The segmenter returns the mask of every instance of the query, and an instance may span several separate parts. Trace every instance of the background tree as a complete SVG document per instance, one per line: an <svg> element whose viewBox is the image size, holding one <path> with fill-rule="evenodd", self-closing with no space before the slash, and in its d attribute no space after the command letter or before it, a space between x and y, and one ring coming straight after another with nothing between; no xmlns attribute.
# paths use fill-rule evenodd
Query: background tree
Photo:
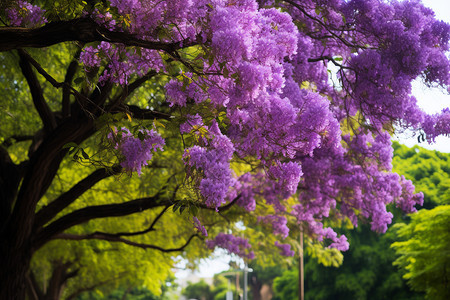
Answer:
<svg viewBox="0 0 450 300"><path fill-rule="evenodd" d="M393 226L397 236L396 242L392 244L398 256L394 264L401 268L408 283L415 291L425 292L428 299L445 299L450 296L448 292L449 288L448 278L449 268L448 264L449 258L448 252L449 228L449 208L450 200L449 196L450 190L450 154L434 151L430 151L417 147L411 149L398 145L394 145L399 154L397 161L394 157L394 162L398 170L403 171L405 175L415 180L417 189L423 190L426 209L421 209L418 213L411 215L411 222L406 224L400 223Z"/></svg>
<svg viewBox="0 0 450 300"><path fill-rule="evenodd" d="M0 220L0 294L8 299L24 299L26 290L32 298L54 298L61 295L63 286L82 270L74 261L91 252L73 252L62 260L56 254L48 284L34 280L30 270L32 258L56 240L99 241L159 251L168 264L151 264L164 274L168 272L172 253L185 250L188 244L199 243L208 234L207 248L221 247L250 261L259 247L288 256L293 256L294 237L299 229L325 247L345 250L349 247L346 236L337 233L330 225L351 221L355 227L359 219L369 220L372 230L384 232L393 217L386 207L390 202L410 213L422 200L422 195L413 193L412 183L391 172L392 150L390 140L395 125L414 129L430 142L437 136L448 133L449 110L430 116L419 109L411 92L411 82L419 77L430 85L449 86L449 25L434 19L433 13L418 2L350 1L207 1L201 0L189 1L37 1L33 4L21 0L8 2L1 12L0 43L3 73L1 79L15 97L2 99L3 114L0 168L1 211ZM143 185L144 193L93 198L95 202L88 201L93 190L135 172L152 183ZM252 248L248 238L258 227L274 234ZM137 223L139 228L120 228L111 223L117 216ZM64 174L73 159L86 168L71 175ZM201 250L182 252L189 259L206 254ZM93 244L98 255L115 255L108 251L98 251L106 244ZM58 179L71 177L76 181L61 185ZM188 226L163 226L169 222ZM245 227L235 225L241 218ZM142 88L147 94L136 94Z"/></svg>
<svg viewBox="0 0 450 300"><path fill-rule="evenodd" d="M209 300L213 299L213 293L212 293L210 285L205 282L204 280L200 280L199 282L195 283L194 284L189 282L187 286L183 291L183 295L190 299Z"/></svg>
<svg viewBox="0 0 450 300"><path fill-rule="evenodd" d="M450 296L449 287L449 268L448 263L450 256L448 252L450 227L449 223L450 215L450 205L441 205L429 210L424 209L411 216L411 223L407 224L396 224L399 238L404 239L404 241L398 241L392 244L396 252L399 256L394 264L402 268L405 273L404 277L414 290L426 293L427 299L446 299Z"/></svg>
<svg viewBox="0 0 450 300"><path fill-rule="evenodd" d="M264 285L271 289L272 289L273 281L276 278L282 275L283 265L271 266L263 266L254 262L248 265L253 271L249 275L249 283L251 294L252 295L251 299L256 300L261 300L261 290Z"/></svg>

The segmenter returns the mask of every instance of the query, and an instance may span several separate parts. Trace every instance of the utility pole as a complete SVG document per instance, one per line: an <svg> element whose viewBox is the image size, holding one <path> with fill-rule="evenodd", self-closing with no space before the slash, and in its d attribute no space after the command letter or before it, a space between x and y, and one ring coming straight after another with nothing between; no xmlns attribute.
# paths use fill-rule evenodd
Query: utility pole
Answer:
<svg viewBox="0 0 450 300"><path fill-rule="evenodd" d="M303 229L301 226L300 231L300 239L299 237L300 242L299 261L299 300L304 300L304 267L303 252L304 248L303 241Z"/></svg>
<svg viewBox="0 0 450 300"><path fill-rule="evenodd" d="M244 285L243 296L243 300L248 300L247 290L248 282L248 272L252 272L254 270L248 267L246 263L245 262L244 271Z"/></svg>

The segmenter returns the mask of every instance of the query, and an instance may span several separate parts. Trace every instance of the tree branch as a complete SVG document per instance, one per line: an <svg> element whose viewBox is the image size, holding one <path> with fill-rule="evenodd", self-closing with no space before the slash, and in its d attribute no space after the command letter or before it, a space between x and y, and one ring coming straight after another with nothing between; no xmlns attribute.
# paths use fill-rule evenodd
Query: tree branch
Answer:
<svg viewBox="0 0 450 300"><path fill-rule="evenodd" d="M66 300L69 300L74 299L82 293L88 291L93 290L98 287L100 286L116 280L120 278L121 277L114 277L116 278L112 278L108 279L87 287L78 289L67 297ZM125 274L125 272L121 272L120 275Z"/></svg>
<svg viewBox="0 0 450 300"><path fill-rule="evenodd" d="M157 75L157 72L155 70L151 70L143 76L137 79L133 82L128 85L127 90L128 94L130 94L135 90L140 87L148 80L152 78Z"/></svg>
<svg viewBox="0 0 450 300"><path fill-rule="evenodd" d="M94 90L89 98L91 100L89 101L84 109L86 109L90 112L95 114L95 113L99 111L103 111L103 106L111 92L112 89L114 85L110 80L103 85L94 89Z"/></svg>
<svg viewBox="0 0 450 300"><path fill-rule="evenodd" d="M311 62L316 62L323 61L327 60L332 62L335 66L340 67L342 69L346 69L353 70L352 68L345 66L339 63L331 56L323 56L315 58L310 58L306 61Z"/></svg>
<svg viewBox="0 0 450 300"><path fill-rule="evenodd" d="M5 139L1 146L3 146L7 148L11 146L14 142L20 142L30 140L30 142L33 138L33 136L31 135L13 135L6 139Z"/></svg>
<svg viewBox="0 0 450 300"><path fill-rule="evenodd" d="M216 208L214 207L210 207L204 204L199 204L199 207L203 209L214 210L218 211L219 213L222 212L229 210L236 202L241 196L241 194L239 194L239 195L226 205L220 206Z"/></svg>
<svg viewBox="0 0 450 300"><path fill-rule="evenodd" d="M75 53L74 58L69 65L67 69L64 81L63 89L62 102L62 113L63 117L68 117L70 114L70 87L69 87L72 81L78 67L78 61L77 61L81 53L81 46L80 49Z"/></svg>
<svg viewBox="0 0 450 300"><path fill-rule="evenodd" d="M64 84L59 82L51 76L48 72L44 70L40 64L26 51L22 49L18 49L19 54L29 62L38 72L40 74L49 82L55 87L58 88L62 86Z"/></svg>
<svg viewBox="0 0 450 300"><path fill-rule="evenodd" d="M24 50L18 49L20 60L19 64L23 74L26 79L29 86L32 97L33 102L36 109L43 123L45 131L49 132L56 127L56 122L53 114L49 107L44 98L42 89L38 80L36 76L31 67L29 59L30 57Z"/></svg>
<svg viewBox="0 0 450 300"><path fill-rule="evenodd" d="M90 103L95 105L92 106L96 106L93 101L80 93L69 84L66 80L69 80L72 74L66 74L66 78L64 82L59 82L43 69L40 64L29 55L25 50L19 49L18 52L23 55L26 60L35 67L39 74L41 74L53 87L58 88L63 88L63 92L70 93L70 90L76 96L84 103ZM97 99L99 94L96 89L92 94L92 98ZM109 89L113 88L112 87L112 83L108 83L107 85ZM63 103L63 107L64 106L70 105L70 101L69 103ZM103 94L108 95L110 90ZM66 107L65 110L69 110L69 107ZM66 102L70 99L66 98ZM75 72L75 70L72 71Z"/></svg>
<svg viewBox="0 0 450 300"><path fill-rule="evenodd" d="M28 284L28 289L30 298L34 300L36 300L43 299L44 295L39 286L32 270L30 270L28 274L26 279Z"/></svg>
<svg viewBox="0 0 450 300"><path fill-rule="evenodd" d="M129 33L111 31L98 24L89 18L83 18L64 21L52 22L42 27L36 28L0 27L0 52L26 47L41 48L64 42L75 41L86 43L98 41L104 41L112 43L121 43L127 46L134 46L148 49L161 50L170 53L179 49L189 47L194 45L198 42L187 39L182 41L168 43L142 40Z"/></svg>
<svg viewBox="0 0 450 300"><path fill-rule="evenodd" d="M172 252L176 252L184 250L187 247L194 237L200 237L196 234L191 235L187 241L182 246L175 248L170 248L166 249L159 246L148 244L134 242L120 237L102 234L100 233L96 233L85 235L78 235L62 233L57 235L52 239L75 240L88 240L93 239L100 240L104 240L112 242L120 242L131 246L138 247L144 249L152 249L167 253Z"/></svg>
<svg viewBox="0 0 450 300"><path fill-rule="evenodd" d="M46 206L40 209L36 215L34 228L38 229L47 223L57 215L61 211L72 203L77 199L84 193L91 188L97 183L106 178L116 174L120 173L122 169L120 166L115 166L110 169L103 168L95 171L79 182L70 189L61 195L56 199Z"/></svg>
<svg viewBox="0 0 450 300"><path fill-rule="evenodd" d="M84 223L94 219L110 217L116 217L128 215L163 206L169 206L172 204L172 200L161 200L158 194L153 197L148 197L117 204L100 205L96 206L91 206L74 211L56 220L45 227L35 235L33 242L33 246L36 251L39 248L55 236L76 225Z"/></svg>
<svg viewBox="0 0 450 300"><path fill-rule="evenodd" d="M123 103L128 95L129 95L144 84L146 81L158 74L155 70L150 70L148 73L141 77L135 80L135 81L124 87L123 91L117 96L115 98L112 102L110 109L114 109L117 106Z"/></svg>
<svg viewBox="0 0 450 300"><path fill-rule="evenodd" d="M155 218L149 227L144 230L135 232L119 232L114 234L99 232L94 232L97 234L102 234L111 236L115 237L126 236L132 236L145 234L149 232L154 230L154 227L155 225L164 214L170 206L166 206Z"/></svg>
<svg viewBox="0 0 450 300"><path fill-rule="evenodd" d="M308 18L316 22L322 26L325 30L335 38L341 42L346 46L351 48L364 49L377 49L369 46L354 44L348 41L339 34L338 34L333 31L351 31L350 29L346 29L342 28L338 29L334 28L330 28L330 26L326 24L320 19L313 16L306 11L300 4L296 3L292 0L283 0L283 1L288 3L294 7L295 7L301 12Z"/></svg>
<svg viewBox="0 0 450 300"><path fill-rule="evenodd" d="M147 109L143 109L137 106L133 105L126 105L127 111L128 111L132 114L134 118L141 119L151 120L156 118L157 119L164 119L168 120L172 118L172 115L161 112L156 111Z"/></svg>

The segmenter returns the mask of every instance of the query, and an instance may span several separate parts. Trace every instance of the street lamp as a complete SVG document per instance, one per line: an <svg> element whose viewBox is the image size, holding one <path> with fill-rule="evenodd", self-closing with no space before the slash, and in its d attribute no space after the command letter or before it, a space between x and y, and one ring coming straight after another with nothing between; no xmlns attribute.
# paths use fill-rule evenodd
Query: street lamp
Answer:
<svg viewBox="0 0 450 300"><path fill-rule="evenodd" d="M253 269L249 268L248 267L246 263L245 262L244 271L244 287L243 296L243 300L247 300L248 299L247 294L248 276L248 272L253 272Z"/></svg>

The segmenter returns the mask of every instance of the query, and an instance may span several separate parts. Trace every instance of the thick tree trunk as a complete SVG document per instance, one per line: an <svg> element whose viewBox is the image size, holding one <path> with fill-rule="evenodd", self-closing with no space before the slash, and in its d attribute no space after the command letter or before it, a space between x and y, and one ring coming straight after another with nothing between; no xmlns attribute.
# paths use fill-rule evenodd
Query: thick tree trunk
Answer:
<svg viewBox="0 0 450 300"><path fill-rule="evenodd" d="M19 248L15 247L10 247L10 243L6 240L2 239L0 254L0 300L21 300L25 299L27 288L27 275L31 258L31 251L27 241L22 241L22 242Z"/></svg>
<svg viewBox="0 0 450 300"><path fill-rule="evenodd" d="M36 249L35 230L34 225L36 205L50 185L67 150L61 150L64 144L73 141L79 143L92 134L92 122L81 122L74 120L62 125L46 137L38 149L30 159L24 171L24 176L20 186L8 186L7 189L15 189L15 192L1 193L1 206L5 209L1 215L5 217L0 222L0 300L25 299L27 288L27 278L32 254ZM12 164L2 150L0 187L4 188L8 180L7 168ZM13 204L12 196L17 195ZM16 192L18 187L20 191Z"/></svg>

